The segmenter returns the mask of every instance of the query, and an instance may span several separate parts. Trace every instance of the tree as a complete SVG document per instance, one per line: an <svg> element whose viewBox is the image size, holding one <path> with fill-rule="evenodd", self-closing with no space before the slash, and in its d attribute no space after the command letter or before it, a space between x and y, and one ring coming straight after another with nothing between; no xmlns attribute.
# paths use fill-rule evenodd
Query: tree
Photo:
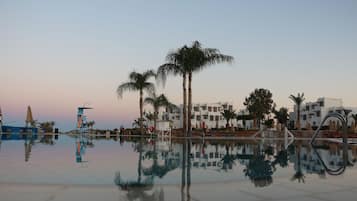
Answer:
<svg viewBox="0 0 357 201"><path fill-rule="evenodd" d="M273 112L275 116L274 118L277 119L278 123L280 123L282 126L282 131L287 125L287 123L289 119L288 109L284 107L280 108L278 111L274 109L273 108Z"/></svg>
<svg viewBox="0 0 357 201"><path fill-rule="evenodd" d="M154 128L156 131L156 127L158 116L159 111L160 107L172 108L176 108L176 106L170 102L164 94L157 96L156 93L153 93L149 95L151 96L145 98L144 103L152 105L154 110L153 118L154 124Z"/></svg>
<svg viewBox="0 0 357 201"><path fill-rule="evenodd" d="M198 72L209 66L216 64L228 62L228 63L232 63L234 59L234 57L227 55L221 54L219 50L214 48L203 48L200 42L196 41L194 41L191 47L189 47L187 53L188 51L187 58L187 64L186 69L188 69L188 119L189 117L188 126L188 130L190 133L192 127L190 119L191 119L192 105L192 75L194 72Z"/></svg>
<svg viewBox="0 0 357 201"><path fill-rule="evenodd" d="M139 121L141 134L145 133L144 132L143 123L143 92L145 91L151 93L153 93L155 89L154 84L148 81L151 77L155 77L156 75L153 70L149 70L142 73L138 73L134 71L129 74L129 81L121 84L117 89L117 93L120 99L121 98L122 98L124 91L139 91L139 95L140 97L139 101L140 117Z"/></svg>
<svg viewBox="0 0 357 201"><path fill-rule="evenodd" d="M229 125L230 120L235 118L236 116L234 109L233 111L231 110L223 110L225 111L221 112L221 115L225 118L226 122L226 128L229 128L230 123Z"/></svg>
<svg viewBox="0 0 357 201"><path fill-rule="evenodd" d="M184 58L186 58L187 50L187 46L184 46L174 51L169 52L166 57L166 59L167 63L164 64L159 67L157 71L157 79L163 83L165 85L166 80L168 75L181 76L182 76L183 101L183 105L182 109L183 117L182 123L183 127L183 133L185 134L187 131L187 119L188 121L187 114L187 87L186 89L187 81L187 74L188 72L186 66L187 66L186 62L188 61Z"/></svg>
<svg viewBox="0 0 357 201"><path fill-rule="evenodd" d="M250 95L250 96L245 98L245 100L244 104L249 112L252 116L254 120L254 124L255 128L256 126L257 121L260 127L260 121L264 119L265 115L267 115L271 113L273 106L272 94L269 90L261 88L259 89L255 89Z"/></svg>
<svg viewBox="0 0 357 201"><path fill-rule="evenodd" d="M177 50L168 54L167 59L169 63L163 65L159 67L158 72L159 76L158 77L165 81L166 75L169 74L179 75L183 77L183 124L184 132L191 131L192 125L191 126L192 100L192 73L200 71L206 67L214 64L226 62L232 62L234 58L231 56L221 54L218 49L210 48L202 48L201 44L197 41L194 41L191 47L185 45ZM188 76L188 109L187 106L187 94L186 87L187 85L186 80Z"/></svg>
<svg viewBox="0 0 357 201"><path fill-rule="evenodd" d="M300 118L300 111L301 105L305 99L304 97L304 93L298 93L297 96L291 95L288 97L295 103L297 110L297 116L296 127L299 131L301 129Z"/></svg>
<svg viewBox="0 0 357 201"><path fill-rule="evenodd" d="M45 133L49 133L53 132L53 128L55 124L55 122L53 121L47 121L49 122L44 122L40 123L40 127Z"/></svg>

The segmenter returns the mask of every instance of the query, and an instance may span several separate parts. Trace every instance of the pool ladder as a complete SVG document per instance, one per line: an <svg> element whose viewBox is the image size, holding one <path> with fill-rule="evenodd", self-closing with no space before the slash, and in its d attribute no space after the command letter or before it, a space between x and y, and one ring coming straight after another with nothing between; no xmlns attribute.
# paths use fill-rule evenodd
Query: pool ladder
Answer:
<svg viewBox="0 0 357 201"><path fill-rule="evenodd" d="M318 128L315 132L311 139L310 143L314 150L314 151L318 157L318 158L324 167L328 174L333 175L338 175L342 174L345 170L349 162L348 159L348 138L347 134L348 122L348 117L345 111L345 114L342 114L334 112L335 113L330 113L324 117ZM342 166L336 169L332 169L327 166L316 149L315 145L315 141L325 123L329 118L335 118L339 120L342 124L343 133L342 137L343 151L343 162Z"/></svg>
<svg viewBox="0 0 357 201"><path fill-rule="evenodd" d="M316 139L316 138L320 132L326 121L330 118L336 118L342 123L342 127L343 131L342 140L343 144L347 144L348 143L347 134L348 120L347 115L343 115L339 113L333 112L335 113L330 113L326 115L322 121L312 137L311 141L310 142L311 146L312 144L313 146Z"/></svg>

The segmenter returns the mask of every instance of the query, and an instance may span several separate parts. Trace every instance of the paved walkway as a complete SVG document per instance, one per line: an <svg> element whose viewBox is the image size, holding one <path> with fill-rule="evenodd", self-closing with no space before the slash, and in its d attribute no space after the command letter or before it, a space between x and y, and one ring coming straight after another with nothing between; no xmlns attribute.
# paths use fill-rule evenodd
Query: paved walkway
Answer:
<svg viewBox="0 0 357 201"><path fill-rule="evenodd" d="M91 201L89 200L98 201L138 200L177 201L187 200L198 201L234 201L238 200L253 201L265 201L270 200L279 201L283 201L287 200L292 201L355 201L357 189L356 171L350 171L350 173L336 177L330 177L327 179L321 179L316 175L307 177L304 183L296 181L290 181L290 178L279 178L274 180L273 184L265 187L257 187L251 182L234 182L201 184L192 184L188 194L185 188L182 194L180 185L156 185L152 190L143 192L139 190L129 192L120 190L116 187L111 185L107 186L61 185L40 185L18 184L0 184L0 201L7 201Z"/></svg>

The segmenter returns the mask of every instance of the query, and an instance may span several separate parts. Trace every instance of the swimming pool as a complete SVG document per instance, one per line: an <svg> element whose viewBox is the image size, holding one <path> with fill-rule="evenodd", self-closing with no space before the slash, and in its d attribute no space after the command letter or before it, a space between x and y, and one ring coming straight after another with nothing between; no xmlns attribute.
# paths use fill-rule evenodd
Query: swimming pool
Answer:
<svg viewBox="0 0 357 201"><path fill-rule="evenodd" d="M273 199L277 200L290 198L328 200L334 196L325 196L332 192L337 193L347 191L342 198L347 200L354 197L347 196L357 188L357 174L356 169L357 147L350 145L344 153L342 144L320 140L317 147L311 147L307 141L296 141L290 145L278 140L189 140L160 140L124 137L107 139L97 139L79 138L72 136L60 135L58 139L38 136L32 139L2 140L0 152L0 189L22 189L26 192L33 188L40 188L36 190L49 196L50 192L43 190L50 186L54 187L67 187L71 190L79 188L91 195L97 190L110 189L115 195L105 193L107 200L174 200L236 200L240 198L250 200ZM19 194L0 190L0 200L15 199ZM78 193L68 197L74 199L82 198L84 194ZM53 200L60 200L64 197L56 195ZM95 199L90 195L89 200Z"/></svg>

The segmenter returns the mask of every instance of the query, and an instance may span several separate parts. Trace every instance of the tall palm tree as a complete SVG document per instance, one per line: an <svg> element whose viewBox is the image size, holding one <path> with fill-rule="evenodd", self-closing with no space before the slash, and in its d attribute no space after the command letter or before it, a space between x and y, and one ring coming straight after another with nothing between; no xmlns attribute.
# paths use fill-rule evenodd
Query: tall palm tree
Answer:
<svg viewBox="0 0 357 201"><path fill-rule="evenodd" d="M187 62L186 60L187 65L186 68L188 71L188 115L189 119L188 124L188 130L191 136L191 130L192 126L190 121L192 109L192 76L193 72L198 72L211 65L227 62L229 63L233 62L234 58L234 57L227 55L221 54L219 50L214 48L203 48L200 42L196 41L195 40L190 48L189 46L186 57Z"/></svg>
<svg viewBox="0 0 357 201"><path fill-rule="evenodd" d="M149 104L153 106L154 112L153 116L154 126L155 131L156 129L156 128L158 116L159 111L160 107L164 107L169 108L171 109L177 107L173 104L172 104L164 94L157 96L156 93L152 93L147 97L145 98L144 102L145 104Z"/></svg>
<svg viewBox="0 0 357 201"><path fill-rule="evenodd" d="M305 93L298 93L297 96L291 95L289 97L295 104L297 108L297 119L296 126L299 131L301 129L300 120L300 111L301 105L305 99L304 94Z"/></svg>
<svg viewBox="0 0 357 201"><path fill-rule="evenodd" d="M129 81L125 82L118 86L117 91L119 98L122 98L124 91L139 91L140 99L139 98L140 118L140 129L142 135L144 133L143 124L143 92L146 91L150 93L152 93L155 89L154 84L148 81L151 77L155 77L156 75L154 71L150 70L149 70L142 73L138 73L134 71L129 74Z"/></svg>
<svg viewBox="0 0 357 201"><path fill-rule="evenodd" d="M236 116L234 109L233 111L231 110L223 110L225 111L221 112L221 115L225 118L226 122L226 128L229 128L230 123L229 125L230 120L235 118Z"/></svg>
<svg viewBox="0 0 357 201"><path fill-rule="evenodd" d="M157 71L157 79L162 81L165 86L166 79L168 75L181 76L182 76L183 101L183 105L182 109L183 117L182 123L183 127L183 133L185 134L187 131L187 121L191 119L189 118L191 117L187 118L187 87L186 89L187 81L187 72L188 72L186 67L187 65L187 60L185 59L188 51L188 46L184 46L174 51L172 51L167 54L166 59L167 63L164 64L160 66L159 67Z"/></svg>

